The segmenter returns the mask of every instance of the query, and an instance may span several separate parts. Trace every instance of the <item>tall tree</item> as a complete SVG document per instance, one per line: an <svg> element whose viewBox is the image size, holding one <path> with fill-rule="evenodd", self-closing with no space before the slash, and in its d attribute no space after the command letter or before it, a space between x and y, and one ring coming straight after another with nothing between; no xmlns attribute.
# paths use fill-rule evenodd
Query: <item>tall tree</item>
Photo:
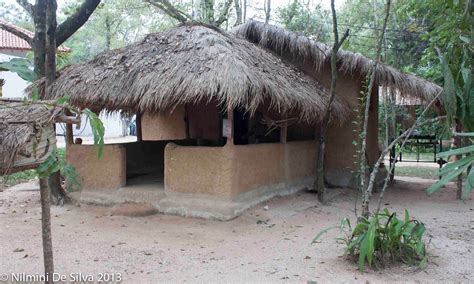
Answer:
<svg viewBox="0 0 474 284"><path fill-rule="evenodd" d="M218 3L214 0L199 0L195 1L190 14L179 8L178 5L172 3L168 0L143 0L158 8L171 17L182 23L185 23L192 20L213 25L219 27L225 22L229 20L229 15L233 2L235 6L234 0L226 0Z"/></svg>
<svg viewBox="0 0 474 284"><path fill-rule="evenodd" d="M312 7L308 7L300 0L293 0L287 5L282 7L277 10L277 18L276 20L283 24L285 28L297 32L302 33L308 37L319 41L328 42L330 39L332 23L326 22L326 19L331 17L330 13L321 7L321 5L316 5Z"/></svg>
<svg viewBox="0 0 474 284"><path fill-rule="evenodd" d="M47 40L46 31L47 11L49 7L57 7L56 1L53 3L49 3L48 0L36 0L34 5L25 0L17 0L17 3L30 15L33 20L34 26L34 36L31 40L27 40L31 45L34 55L34 68L37 79L46 75L46 56L47 52L46 45ZM80 7L56 28L50 32L54 33L55 46L59 46L66 40L86 22L101 0L85 0ZM49 180L49 184L52 195L59 202L63 197L60 181L60 174L57 172L52 174ZM10 31L14 34L20 37L24 37L24 33L20 31ZM54 16L54 26L56 26L56 16ZM54 15L56 15L56 8L54 8ZM50 76L55 76L55 72L54 74Z"/></svg>
<svg viewBox="0 0 474 284"><path fill-rule="evenodd" d="M329 124L331 113L332 104L336 96L337 71L337 54L339 49L349 34L348 28L339 40L337 17L334 4L334 0L331 0L331 8L333 24L334 43L331 52L331 76L330 97L325 115L321 124L318 142L319 142L318 146L316 166L316 177L315 188L318 193L318 198L320 202L325 203L326 199L326 192L324 180L325 174L325 146L327 129Z"/></svg>
<svg viewBox="0 0 474 284"><path fill-rule="evenodd" d="M365 95L365 99L364 112L362 118L363 120L361 137L360 164L359 174L360 178L360 189L363 193L362 204L362 216L368 217L369 213L369 206L371 194L371 187L366 185L366 165L367 161L366 157L367 147L367 139L368 127L369 113L371 101L371 98L375 84L375 76L377 67L380 62L384 35L390 13L391 0L387 0L386 4L384 22L380 34L377 32L378 40L376 48L376 57L373 61L368 77L368 84L367 91Z"/></svg>
<svg viewBox="0 0 474 284"><path fill-rule="evenodd" d="M271 0L264 0L264 5L265 19L265 23L268 24L270 20L271 14Z"/></svg>

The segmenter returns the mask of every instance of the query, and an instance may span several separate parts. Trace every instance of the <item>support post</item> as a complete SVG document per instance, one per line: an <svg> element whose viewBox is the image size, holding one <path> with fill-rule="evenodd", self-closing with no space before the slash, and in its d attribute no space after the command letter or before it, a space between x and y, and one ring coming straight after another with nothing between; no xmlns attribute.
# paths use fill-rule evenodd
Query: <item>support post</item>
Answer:
<svg viewBox="0 0 474 284"><path fill-rule="evenodd" d="M50 199L50 192L48 186L48 181L44 178L40 178L40 185L41 207L42 234L43 250L44 263L45 275L45 283L53 283L52 279L54 271L53 255L52 242L51 230Z"/></svg>
<svg viewBox="0 0 474 284"><path fill-rule="evenodd" d="M74 142L73 129L73 125L70 123L66 123L66 131L65 133L66 147L73 144ZM70 117L71 113L68 109L65 114Z"/></svg>
<svg viewBox="0 0 474 284"><path fill-rule="evenodd" d="M227 110L227 118L231 126L231 133L230 137L227 137L227 145L231 145L233 144L234 130L234 112L233 114L234 109L232 107L228 107Z"/></svg>
<svg viewBox="0 0 474 284"><path fill-rule="evenodd" d="M287 142L287 133L288 123L286 122L284 122L284 126L283 124L280 128L280 143L286 144Z"/></svg>
<svg viewBox="0 0 474 284"><path fill-rule="evenodd" d="M141 142L142 140L142 127L141 114L139 111L136 115L136 128L137 142Z"/></svg>

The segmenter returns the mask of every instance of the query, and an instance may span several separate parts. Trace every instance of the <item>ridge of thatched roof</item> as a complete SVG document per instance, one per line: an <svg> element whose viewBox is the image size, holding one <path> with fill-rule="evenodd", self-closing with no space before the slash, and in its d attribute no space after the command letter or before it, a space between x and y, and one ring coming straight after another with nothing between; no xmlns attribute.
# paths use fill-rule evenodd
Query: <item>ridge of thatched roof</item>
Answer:
<svg viewBox="0 0 474 284"><path fill-rule="evenodd" d="M126 47L100 54L94 59L86 63L65 67L47 93L47 99L54 99L68 95L70 104L93 109L144 111L161 111L173 108L179 104L191 104L201 100L209 101L215 98L220 104L232 107L243 107L252 113L262 102L269 102L272 109L282 112L298 111L302 120L313 121L320 121L324 115L329 99L329 92L315 80L261 47L218 29L202 25L188 24L163 32L148 35L144 40ZM332 107L333 121L342 122L349 108L344 101L337 98Z"/></svg>
<svg viewBox="0 0 474 284"><path fill-rule="evenodd" d="M284 56L290 53L293 58L300 58L306 61L312 62L314 66L318 69L325 63L330 61L331 47L323 43L314 41L303 35L272 25L267 24L253 20L250 20L236 28L234 32L239 36L270 50L282 56ZM384 86L398 90L404 96L411 96L416 97L425 102L431 101L442 89L440 86L411 74L404 73L386 64L380 63L377 67L375 77L375 83L380 86ZM364 76L369 73L374 61L361 54L340 49L338 52L338 58L339 70L348 74L358 73Z"/></svg>
<svg viewBox="0 0 474 284"><path fill-rule="evenodd" d="M52 102L39 101L33 102L9 99L0 99L0 173L8 172L18 154L26 155L25 147L31 143L37 145L38 149L38 153L26 153L32 156L32 160L42 158L39 148L40 140L48 129L46 128L51 128L56 119L60 116L64 114L64 108L56 105Z"/></svg>

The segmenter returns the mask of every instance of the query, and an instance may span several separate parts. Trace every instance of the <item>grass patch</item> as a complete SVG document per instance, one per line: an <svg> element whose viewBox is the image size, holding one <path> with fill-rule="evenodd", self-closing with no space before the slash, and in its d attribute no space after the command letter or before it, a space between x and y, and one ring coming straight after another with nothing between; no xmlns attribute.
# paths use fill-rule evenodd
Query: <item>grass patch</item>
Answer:
<svg viewBox="0 0 474 284"><path fill-rule="evenodd" d="M434 167L409 166L399 166L395 168L395 176L407 176L412 177L427 178L436 179L439 169Z"/></svg>
<svg viewBox="0 0 474 284"><path fill-rule="evenodd" d="M27 170L20 172L14 173L8 176L4 176L0 177L0 184L6 185L7 186L11 186L15 185L19 183L26 182L36 179L37 177L35 170Z"/></svg>
<svg viewBox="0 0 474 284"><path fill-rule="evenodd" d="M402 161L408 161L408 160L412 161L416 161L417 157L417 156L416 152L403 152L402 155ZM419 153L419 160L422 161L434 161L434 154L432 153Z"/></svg>

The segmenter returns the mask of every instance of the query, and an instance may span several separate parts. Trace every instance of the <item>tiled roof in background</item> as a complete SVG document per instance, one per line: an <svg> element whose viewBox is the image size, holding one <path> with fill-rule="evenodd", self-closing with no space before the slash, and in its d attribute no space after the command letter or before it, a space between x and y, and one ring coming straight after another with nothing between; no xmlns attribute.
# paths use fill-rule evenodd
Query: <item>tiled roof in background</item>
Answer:
<svg viewBox="0 0 474 284"><path fill-rule="evenodd" d="M3 29L0 29L0 49L4 49L27 50L31 50L31 49L30 45L26 41L19 37ZM14 29L27 35L33 39L34 33L25 29L16 26L2 20L0 20L1 25L2 24L7 25Z"/></svg>
<svg viewBox="0 0 474 284"><path fill-rule="evenodd" d="M29 51L27 50L32 50L28 42L14 34L5 30L0 27L0 50L3 49L24 50ZM34 38L34 33L30 31L14 25L5 21L0 19L0 24L2 24L18 31L26 35L31 38ZM58 49L59 52L70 52L70 49L62 45Z"/></svg>

